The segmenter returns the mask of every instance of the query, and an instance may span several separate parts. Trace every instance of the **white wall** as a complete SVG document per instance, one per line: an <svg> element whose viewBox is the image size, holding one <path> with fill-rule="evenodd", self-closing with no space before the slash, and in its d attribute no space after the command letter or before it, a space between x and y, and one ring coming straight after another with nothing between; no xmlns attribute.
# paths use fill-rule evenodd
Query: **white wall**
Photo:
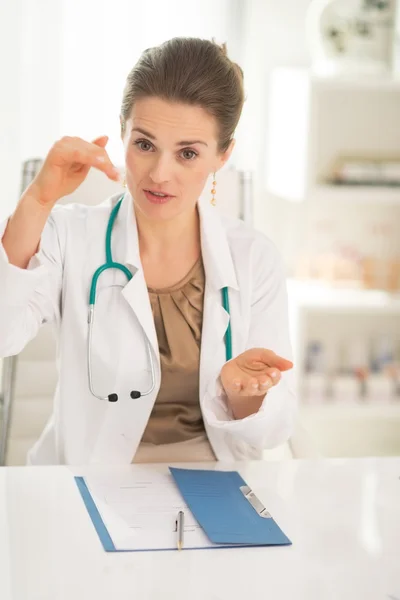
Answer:
<svg viewBox="0 0 400 600"><path fill-rule="evenodd" d="M269 235L276 243L289 264L294 250L291 242L294 238L293 233L296 224L299 207L289 205L268 195L264 186L264 176L266 156L266 140L268 105L268 87L271 70L276 66L287 65L308 66L310 62L304 28L305 14L311 0L246 0L246 10L244 24L243 65L248 96L245 106L242 122L238 132L238 150L240 154L240 166L254 171L255 185L255 226Z"/></svg>
<svg viewBox="0 0 400 600"><path fill-rule="evenodd" d="M266 109L269 75L273 67L283 64L308 65L309 59L303 25L306 9L311 0L246 0L244 13L242 65L244 70L246 91L248 95L245 105L238 138L240 149L241 162L246 168L263 170L264 166L265 135L267 110Z"/></svg>
<svg viewBox="0 0 400 600"><path fill-rule="evenodd" d="M19 72L20 70L21 99L20 103L21 143L20 151L22 160L34 157L43 157L60 134L61 130L60 108L61 96L61 85L63 74L60 64L60 60L62 52L62 22L61 3L57 0L40 0L30 1L24 0L19 25L21 33Z"/></svg>
<svg viewBox="0 0 400 600"><path fill-rule="evenodd" d="M0 218L4 218L12 209L19 197L22 161L28 158L44 156L53 143L60 136L60 82L62 75L60 64L62 32L61 23L61 0L9 0L0 2L0 61L3 86L7 93L0 94L0 169L2 180L2 191L0 201Z"/></svg>
<svg viewBox="0 0 400 600"><path fill-rule="evenodd" d="M20 139L21 133L19 120L20 110L20 85L18 64L20 60L20 33L19 22L21 11L21 4L20 0L13 2L0 2L0 68L1 78L0 109L0 174L2 182L0 196L0 218L5 214L7 206L14 201L18 193L20 154Z"/></svg>

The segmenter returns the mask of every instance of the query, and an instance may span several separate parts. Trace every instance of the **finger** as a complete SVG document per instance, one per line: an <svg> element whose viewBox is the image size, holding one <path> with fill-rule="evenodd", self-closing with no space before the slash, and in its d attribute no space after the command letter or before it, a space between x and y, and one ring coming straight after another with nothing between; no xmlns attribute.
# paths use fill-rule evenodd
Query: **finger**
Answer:
<svg viewBox="0 0 400 600"><path fill-rule="evenodd" d="M239 395L242 389L242 384L240 379L235 379L228 384L224 384L224 389L228 394L232 394Z"/></svg>
<svg viewBox="0 0 400 600"><path fill-rule="evenodd" d="M96 168L106 174L112 180L118 181L120 177L118 169L113 164L104 148L98 146L98 145L87 142L79 138L68 138L64 143L64 147L72 163Z"/></svg>
<svg viewBox="0 0 400 600"><path fill-rule="evenodd" d="M270 367L275 367L281 371L290 370L293 366L293 362L280 356L276 354L271 350L261 349L261 360Z"/></svg>
<svg viewBox="0 0 400 600"><path fill-rule="evenodd" d="M105 136L101 136L93 140L92 143L100 147L105 148L109 140L108 136L104 135Z"/></svg>
<svg viewBox="0 0 400 600"><path fill-rule="evenodd" d="M240 395L245 396L255 396L264 395L269 387L271 388L272 382L269 378L264 378L264 382L269 379L269 386L260 386L259 379L254 377L250 377L244 382L242 382L242 389Z"/></svg>
<svg viewBox="0 0 400 600"><path fill-rule="evenodd" d="M274 368L269 368L266 370L266 374L270 379L273 385L277 385L281 379L281 373L278 369ZM259 381L260 383L260 379L263 379L260 376Z"/></svg>
<svg viewBox="0 0 400 600"><path fill-rule="evenodd" d="M260 392L264 394L268 392L268 390L277 385L278 381L277 382L278 377L272 377L267 375L263 375L258 377L258 383Z"/></svg>

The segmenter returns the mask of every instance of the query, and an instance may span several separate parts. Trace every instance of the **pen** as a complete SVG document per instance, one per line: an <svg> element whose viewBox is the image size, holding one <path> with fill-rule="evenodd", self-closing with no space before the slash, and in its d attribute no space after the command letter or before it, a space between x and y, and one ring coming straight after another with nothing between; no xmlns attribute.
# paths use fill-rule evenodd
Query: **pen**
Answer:
<svg viewBox="0 0 400 600"><path fill-rule="evenodd" d="M183 541L184 519L184 513L183 511L179 511L176 523L177 529L177 547L180 551L183 547Z"/></svg>

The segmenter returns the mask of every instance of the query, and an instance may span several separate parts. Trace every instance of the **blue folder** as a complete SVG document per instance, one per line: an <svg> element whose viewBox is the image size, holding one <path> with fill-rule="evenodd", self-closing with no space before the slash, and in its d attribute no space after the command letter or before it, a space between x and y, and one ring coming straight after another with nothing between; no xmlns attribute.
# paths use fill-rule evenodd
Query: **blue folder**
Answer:
<svg viewBox="0 0 400 600"><path fill-rule="evenodd" d="M216 471L212 470L181 469L169 467L171 474L185 502L211 542L217 545L211 547L235 547L273 545L290 545L291 541L286 536L237 472ZM105 551L110 552L128 552L136 550L120 550L116 548L85 482L82 477L75 477L76 483L90 517Z"/></svg>
<svg viewBox="0 0 400 600"><path fill-rule="evenodd" d="M237 472L202 470L180 469L171 467L170 471L187 505L211 542L218 544L262 545L290 545L290 541L242 478Z"/></svg>

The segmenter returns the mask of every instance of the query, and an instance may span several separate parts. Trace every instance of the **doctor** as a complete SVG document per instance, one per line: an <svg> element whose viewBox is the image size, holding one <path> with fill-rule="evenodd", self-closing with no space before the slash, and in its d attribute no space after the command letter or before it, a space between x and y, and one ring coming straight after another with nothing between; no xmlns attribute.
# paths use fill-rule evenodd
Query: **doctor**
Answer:
<svg viewBox="0 0 400 600"><path fill-rule="evenodd" d="M53 322L57 333L59 378L52 417L28 457L29 464L74 464L260 458L264 449L283 444L291 435L296 406L292 386L285 277L281 259L272 241L239 221L222 219L212 205L218 200L217 173L232 153L234 133L244 101L242 71L227 57L225 48L201 39L177 38L146 51L127 77L121 108L121 136L125 151L126 191L96 206L55 206L58 200L76 189L84 181L90 168L98 168L115 181L120 176L106 152L107 136L91 142L67 136L54 144L37 176L21 198L13 215L0 227L0 356L17 355L45 322ZM197 201L210 174L215 176L207 206Z"/></svg>

